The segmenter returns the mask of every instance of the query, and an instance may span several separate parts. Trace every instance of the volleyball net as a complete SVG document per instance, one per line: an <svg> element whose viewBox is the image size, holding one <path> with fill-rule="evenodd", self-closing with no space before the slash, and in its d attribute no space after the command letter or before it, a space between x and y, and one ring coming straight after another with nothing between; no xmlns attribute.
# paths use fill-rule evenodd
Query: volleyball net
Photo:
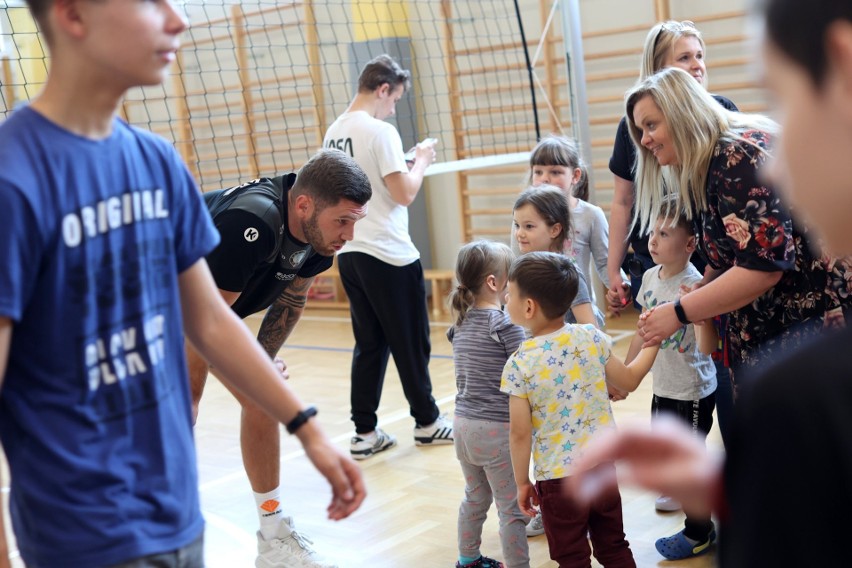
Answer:
<svg viewBox="0 0 852 568"><path fill-rule="evenodd" d="M544 0L411 0L407 1L347 0L256 1L188 0L180 4L190 24L168 80L158 87L133 89L122 102L121 113L127 121L171 139L204 190L228 186L258 176L267 176L296 169L320 147L325 130L346 108L354 93L360 68L375 55L388 53L413 72L413 87L398 105L395 120L407 148L427 136L439 139L438 160L429 173L441 173L522 161L541 133L564 129L569 99L559 20L554 17L555 3ZM36 95L45 81L48 52L23 2L0 2L1 120L16 106Z"/></svg>

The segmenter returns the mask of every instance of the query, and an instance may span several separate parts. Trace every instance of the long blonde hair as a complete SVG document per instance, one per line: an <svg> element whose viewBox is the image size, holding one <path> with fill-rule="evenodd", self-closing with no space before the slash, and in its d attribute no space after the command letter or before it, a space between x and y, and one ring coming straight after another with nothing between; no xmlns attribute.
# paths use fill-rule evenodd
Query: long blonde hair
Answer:
<svg viewBox="0 0 852 568"><path fill-rule="evenodd" d="M660 214L663 201L667 193L675 194L676 206L683 209L690 220L694 210L704 211L707 207L706 184L709 165L719 140L741 141L754 147L763 154L767 151L742 136L746 130L757 130L774 134L779 130L777 124L763 116L731 112L719 105L693 77L679 68L667 68L635 85L626 95L626 112L629 131L637 152L636 174L637 206L634 215L634 224L639 222L642 231L646 232ZM669 136L678 160L677 165L661 166L651 152L641 144L642 132L635 124L633 115L636 104L645 97L650 97L660 110L665 120Z"/></svg>
<svg viewBox="0 0 852 568"><path fill-rule="evenodd" d="M674 51L674 44L683 37L696 37L706 58L706 47L701 33L690 20L681 22L671 20L656 24L650 29L645 40L642 61L641 60L639 81L642 81L664 68L667 57ZM705 84L708 79L705 72Z"/></svg>

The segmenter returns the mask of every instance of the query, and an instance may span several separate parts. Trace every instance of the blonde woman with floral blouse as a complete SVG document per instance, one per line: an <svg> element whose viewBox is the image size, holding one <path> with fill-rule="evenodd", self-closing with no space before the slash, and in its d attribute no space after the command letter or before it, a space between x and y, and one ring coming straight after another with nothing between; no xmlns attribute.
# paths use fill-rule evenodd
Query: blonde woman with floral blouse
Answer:
<svg viewBox="0 0 852 568"><path fill-rule="evenodd" d="M636 176L638 191L637 221L644 228L657 217L668 188L678 188L675 197L693 221L700 251L712 269L703 286L681 297L678 301L659 307L641 323L639 333L648 345L664 340L685 323L728 313L729 356L734 370L755 366L820 332L824 327L843 325L852 303L852 259L836 259L820 252L814 239L776 190L764 182L761 170L767 162L778 126L765 117L729 112L717 104L688 74L678 69L666 69L638 84L627 96L627 114L631 135L639 153Z"/></svg>

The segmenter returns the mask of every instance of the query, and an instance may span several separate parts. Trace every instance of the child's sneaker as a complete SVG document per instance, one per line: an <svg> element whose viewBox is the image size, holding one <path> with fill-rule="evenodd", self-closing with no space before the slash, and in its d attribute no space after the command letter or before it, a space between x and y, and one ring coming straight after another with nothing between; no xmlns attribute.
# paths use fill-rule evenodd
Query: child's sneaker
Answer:
<svg viewBox="0 0 852 568"><path fill-rule="evenodd" d="M679 560L693 557L701 555L705 553L716 539L716 534L715 529L711 529L706 539L701 542L694 542L687 538L682 531L671 536L658 539L655 544L657 551L668 560Z"/></svg>
<svg viewBox="0 0 852 568"><path fill-rule="evenodd" d="M498 561L481 555L478 559L473 562L463 565L458 562L455 564L456 568L504 568L504 564Z"/></svg>
<svg viewBox="0 0 852 568"><path fill-rule="evenodd" d="M376 428L375 432L371 435L357 435L351 438L350 449L350 453L353 459L360 460L366 459L377 453L393 447L396 443L396 438L384 432L383 430Z"/></svg>
<svg viewBox="0 0 852 568"><path fill-rule="evenodd" d="M672 512L680 510L682 508L680 502L669 496L662 495L656 498L655 505L655 510L663 512Z"/></svg>
<svg viewBox="0 0 852 568"><path fill-rule="evenodd" d="M526 536L531 537L538 536L544 533L543 521L542 520L541 512L539 511L526 526Z"/></svg>
<svg viewBox="0 0 852 568"><path fill-rule="evenodd" d="M452 422L448 420L442 414L433 424L425 426L416 425L414 429L414 437L416 445L426 445L453 444L453 427Z"/></svg>
<svg viewBox="0 0 852 568"><path fill-rule="evenodd" d="M298 533L295 529L291 518L285 517L283 522L279 526L276 536L268 540L264 539L258 530L257 536L258 542L258 555L255 562L256 568L338 568L335 564L326 561L317 555L312 546L312 541L302 534Z"/></svg>

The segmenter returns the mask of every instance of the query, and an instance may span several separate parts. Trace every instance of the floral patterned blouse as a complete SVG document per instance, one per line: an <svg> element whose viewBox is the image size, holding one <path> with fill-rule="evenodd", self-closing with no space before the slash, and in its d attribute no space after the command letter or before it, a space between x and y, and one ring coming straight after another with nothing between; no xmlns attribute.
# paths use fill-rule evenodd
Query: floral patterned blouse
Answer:
<svg viewBox="0 0 852 568"><path fill-rule="evenodd" d="M833 318L842 318L852 304L852 258L836 259L814 251L819 245L803 224L792 219L790 208L773 189L760 182L758 173L768 156L756 147L742 141L721 140L717 145L709 168L706 188L708 207L706 211L695 211L693 217L701 254L713 268L724 270L735 266L766 272L783 271L782 279L771 289L748 305L729 313L727 330L732 367L753 366L765 359L770 359L822 331L827 313ZM743 132L743 137L762 149L770 148L771 134L753 130Z"/></svg>

